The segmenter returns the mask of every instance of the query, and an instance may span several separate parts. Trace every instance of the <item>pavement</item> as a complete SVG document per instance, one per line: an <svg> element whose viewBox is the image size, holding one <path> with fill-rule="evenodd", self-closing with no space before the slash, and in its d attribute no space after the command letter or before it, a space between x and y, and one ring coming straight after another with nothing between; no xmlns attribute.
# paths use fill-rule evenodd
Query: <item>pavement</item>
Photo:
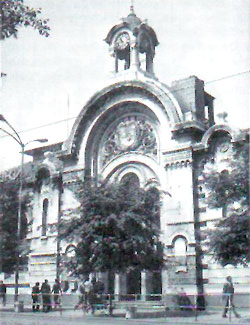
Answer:
<svg viewBox="0 0 250 325"><path fill-rule="evenodd" d="M19 313L14 311L13 305L7 305L4 307L0 305L0 325L47 325L51 324L55 325L94 324L107 325L116 324L120 325L127 324L143 325L160 324L170 324L174 325L183 324L193 324L200 325L198 324L217 325L229 324L231 325L250 324L250 309L236 309L241 316L241 318L236 319L232 313L232 318L222 318L222 314L221 311L215 310L199 312L197 318L197 320L194 313L187 312L181 314L166 312L168 313L156 312L154 313L150 311L144 312L139 311L135 318L125 319L125 310L115 310L112 317L111 317L101 310L96 311L95 315L88 314L84 314L82 310L65 309L61 311L56 311L54 310L48 313L39 312L33 313L30 306L24 306L24 311Z"/></svg>

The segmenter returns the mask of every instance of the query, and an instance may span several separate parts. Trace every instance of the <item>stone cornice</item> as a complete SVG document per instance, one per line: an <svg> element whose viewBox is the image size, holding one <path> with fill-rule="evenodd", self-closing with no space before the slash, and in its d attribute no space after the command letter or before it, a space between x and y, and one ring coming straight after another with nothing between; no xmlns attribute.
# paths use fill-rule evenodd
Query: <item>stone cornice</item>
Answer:
<svg viewBox="0 0 250 325"><path fill-rule="evenodd" d="M84 168L77 168L79 169L75 169L63 171L62 177L63 179L63 184L66 185L72 184L77 182L81 176L84 176Z"/></svg>
<svg viewBox="0 0 250 325"><path fill-rule="evenodd" d="M173 150L166 152L163 153L163 156L165 168L169 168L176 167L174 168L181 167L185 167L193 162L192 152L192 148L190 147L186 148L181 148Z"/></svg>

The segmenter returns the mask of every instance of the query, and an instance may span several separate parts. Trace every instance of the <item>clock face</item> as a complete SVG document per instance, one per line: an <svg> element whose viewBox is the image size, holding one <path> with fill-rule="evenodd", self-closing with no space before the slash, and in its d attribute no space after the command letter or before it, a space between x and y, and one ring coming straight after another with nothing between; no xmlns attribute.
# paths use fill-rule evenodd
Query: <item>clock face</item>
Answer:
<svg viewBox="0 0 250 325"><path fill-rule="evenodd" d="M123 50L127 48L129 44L129 35L127 33L123 33L121 34L117 37L117 38L115 42L115 47L119 50Z"/></svg>

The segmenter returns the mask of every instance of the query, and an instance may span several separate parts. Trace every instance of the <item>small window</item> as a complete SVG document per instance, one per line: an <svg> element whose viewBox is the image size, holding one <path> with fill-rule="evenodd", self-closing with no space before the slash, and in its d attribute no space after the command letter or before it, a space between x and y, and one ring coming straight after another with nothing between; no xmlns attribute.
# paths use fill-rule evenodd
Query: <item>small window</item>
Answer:
<svg viewBox="0 0 250 325"><path fill-rule="evenodd" d="M44 199L43 202L42 220L42 236L46 236L47 230L47 223L48 207L48 199Z"/></svg>
<svg viewBox="0 0 250 325"><path fill-rule="evenodd" d="M174 250L176 265L176 272L186 272L187 270L187 242L185 238L183 237L178 237L174 242Z"/></svg>
<svg viewBox="0 0 250 325"><path fill-rule="evenodd" d="M41 168L37 173L36 176L36 180L35 185L36 189L40 192L41 191L41 187L45 185L45 186L49 185L50 181L50 174L49 170L45 168Z"/></svg>

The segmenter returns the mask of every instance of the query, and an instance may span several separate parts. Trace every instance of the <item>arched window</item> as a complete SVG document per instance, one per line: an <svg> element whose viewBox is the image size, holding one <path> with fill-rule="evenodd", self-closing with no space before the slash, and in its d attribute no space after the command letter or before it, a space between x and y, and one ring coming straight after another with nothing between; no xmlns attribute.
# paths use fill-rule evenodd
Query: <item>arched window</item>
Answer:
<svg viewBox="0 0 250 325"><path fill-rule="evenodd" d="M139 179L137 175L133 173L128 173L122 177L121 182L123 185L128 187L129 188L138 188L140 187L140 183Z"/></svg>
<svg viewBox="0 0 250 325"><path fill-rule="evenodd" d="M42 186L47 185L49 185L50 181L50 174L49 170L45 168L40 168L42 169L39 169L36 175L36 178L35 187L40 193Z"/></svg>
<svg viewBox="0 0 250 325"><path fill-rule="evenodd" d="M176 272L186 272L187 270L187 241L185 237L177 237L174 241L174 252L176 264Z"/></svg>
<svg viewBox="0 0 250 325"><path fill-rule="evenodd" d="M48 203L49 205L48 199L44 199L43 202L42 220L42 236L46 236L47 228L47 221L48 207Z"/></svg>

